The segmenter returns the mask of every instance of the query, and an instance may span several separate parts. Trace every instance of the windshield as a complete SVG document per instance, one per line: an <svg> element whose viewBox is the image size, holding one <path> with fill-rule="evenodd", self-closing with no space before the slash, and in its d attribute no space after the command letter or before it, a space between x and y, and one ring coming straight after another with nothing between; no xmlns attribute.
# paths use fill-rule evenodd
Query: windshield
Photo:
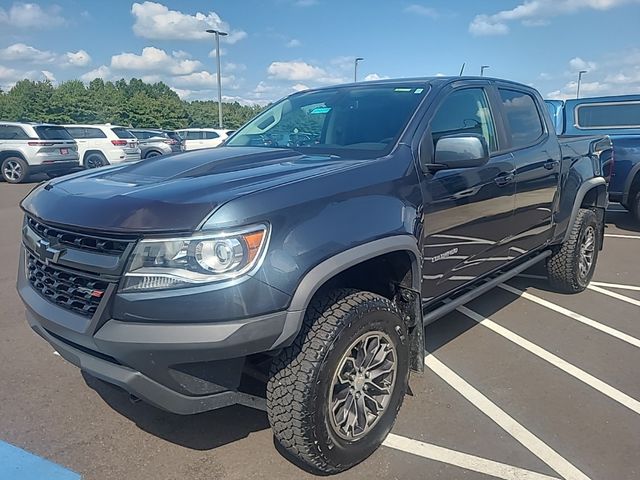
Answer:
<svg viewBox="0 0 640 480"><path fill-rule="evenodd" d="M372 154L385 154L393 147L413 113L426 93L424 84L394 85L374 85L331 89L295 94L270 107L238 131L227 141L226 146L256 146L290 148L307 153L325 153L355 157L366 157Z"/></svg>
<svg viewBox="0 0 640 480"><path fill-rule="evenodd" d="M72 140L73 138L65 128L60 126L38 126L33 128L37 133L39 138L45 140Z"/></svg>

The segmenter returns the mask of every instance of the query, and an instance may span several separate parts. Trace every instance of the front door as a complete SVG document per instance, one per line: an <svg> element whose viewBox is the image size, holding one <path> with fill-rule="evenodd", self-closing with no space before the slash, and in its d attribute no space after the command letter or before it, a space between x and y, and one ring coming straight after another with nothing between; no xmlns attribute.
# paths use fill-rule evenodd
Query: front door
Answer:
<svg viewBox="0 0 640 480"><path fill-rule="evenodd" d="M440 105L431 122L430 127L434 144L441 136L457 134L478 134L484 137L490 150L491 156L487 164L477 167L442 170L425 176L424 234L423 299L428 301L440 296L504 264L508 258L508 247L504 244L511 233L515 198L514 165L511 153L499 153L500 146L487 90L480 86L476 88L465 88L451 91Z"/></svg>

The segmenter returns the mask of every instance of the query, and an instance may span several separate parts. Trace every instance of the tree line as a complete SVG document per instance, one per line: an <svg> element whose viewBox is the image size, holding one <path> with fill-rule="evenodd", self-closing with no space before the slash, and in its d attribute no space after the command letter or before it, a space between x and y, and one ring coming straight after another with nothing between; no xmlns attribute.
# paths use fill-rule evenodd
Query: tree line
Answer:
<svg viewBox="0 0 640 480"><path fill-rule="evenodd" d="M0 120L8 121L41 122L61 124L78 123L82 124L109 123L140 128L153 128L174 129L190 127L218 127L218 104L214 101L184 101L163 82L151 84L134 78L128 82L124 79L113 82L95 79L87 85L79 80L67 81L55 86L48 80L43 81L21 80L6 92L0 90ZM237 102L231 103L223 103L224 128L236 129L261 111L262 107L241 105Z"/></svg>

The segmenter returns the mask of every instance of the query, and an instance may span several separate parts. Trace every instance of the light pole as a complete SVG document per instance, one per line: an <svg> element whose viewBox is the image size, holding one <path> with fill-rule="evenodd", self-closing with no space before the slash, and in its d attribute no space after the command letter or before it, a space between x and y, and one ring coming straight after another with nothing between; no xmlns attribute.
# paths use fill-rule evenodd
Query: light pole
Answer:
<svg viewBox="0 0 640 480"><path fill-rule="evenodd" d="M362 57L356 57L354 63L354 83L358 82L357 81L357 76L358 62L359 62L365 59Z"/></svg>
<svg viewBox="0 0 640 480"><path fill-rule="evenodd" d="M483 77L484 75L484 70L490 68L490 66L488 65L482 65L481 68L480 72L480 76Z"/></svg>
<svg viewBox="0 0 640 480"><path fill-rule="evenodd" d="M221 130L223 126L222 107L221 82L221 73L220 50L220 44L219 40L220 36L226 36L228 33L216 30L210 29L205 32L215 34L216 46L217 72L218 99L219 121L219 127Z"/></svg>
<svg viewBox="0 0 640 480"><path fill-rule="evenodd" d="M577 88L576 99L579 99L580 97L580 91L582 76L584 74L589 72L585 70L581 70L580 72L579 70L578 77Z"/></svg>

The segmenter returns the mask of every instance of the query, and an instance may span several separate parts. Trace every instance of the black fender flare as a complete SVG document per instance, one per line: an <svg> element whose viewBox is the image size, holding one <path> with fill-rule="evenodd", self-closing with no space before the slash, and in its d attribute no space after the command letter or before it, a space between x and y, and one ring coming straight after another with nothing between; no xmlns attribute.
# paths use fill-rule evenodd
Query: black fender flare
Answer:
<svg viewBox="0 0 640 480"><path fill-rule="evenodd" d="M628 204L629 200L630 191L633 184L634 179L640 174L640 162L633 166L625 182L622 200L622 204Z"/></svg>
<svg viewBox="0 0 640 480"><path fill-rule="evenodd" d="M596 206L602 208L606 208L608 200L606 186L607 186L606 181L603 177L595 177L587 180L581 185L576 193L569 222L563 237L562 242L563 243L567 241L571 233L572 226L573 226L577 217L579 209L581 208L583 200L590 191L604 185L604 194L598 195Z"/></svg>
<svg viewBox="0 0 640 480"><path fill-rule="evenodd" d="M399 251L405 251L410 253L412 257L412 289L419 295L421 288L421 262L422 256L417 244L416 238L410 235L397 235L376 240L351 248L323 261L309 271L302 279L295 291L288 309L282 333L276 340L271 349L277 348L289 345L300 331L306 310L311 300L320 287L333 277L351 267L370 259L389 253Z"/></svg>

